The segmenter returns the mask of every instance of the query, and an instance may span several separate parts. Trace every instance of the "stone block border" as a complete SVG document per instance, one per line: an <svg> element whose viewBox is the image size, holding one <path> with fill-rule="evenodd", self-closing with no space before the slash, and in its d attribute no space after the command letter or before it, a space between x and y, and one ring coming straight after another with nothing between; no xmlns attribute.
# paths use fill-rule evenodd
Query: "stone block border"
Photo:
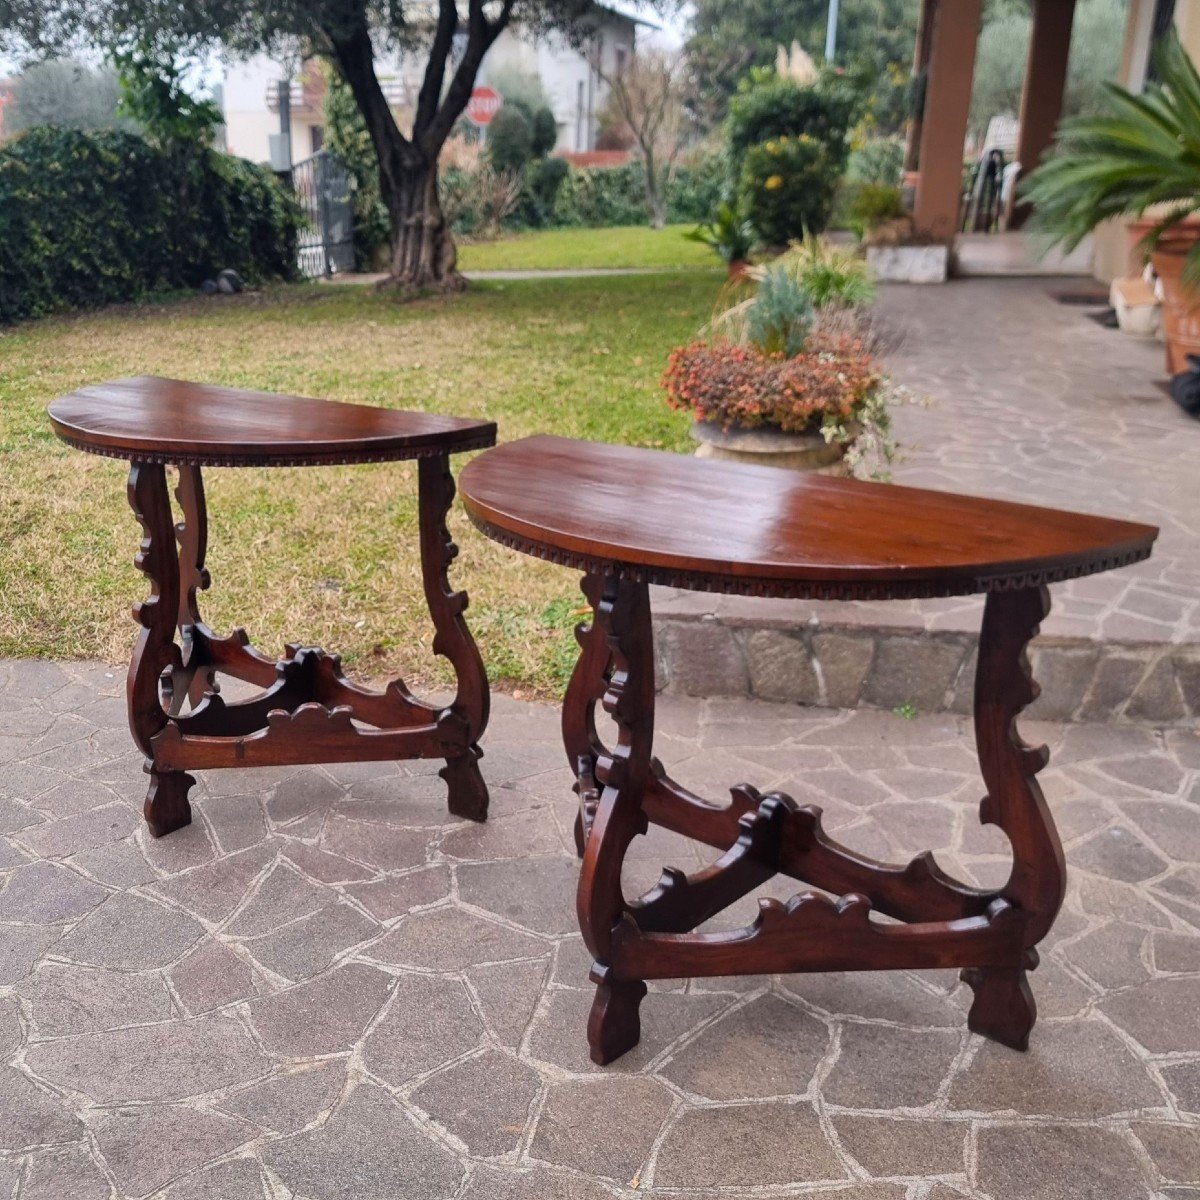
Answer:
<svg viewBox="0 0 1200 1200"><path fill-rule="evenodd" d="M968 633L811 622L800 628L785 629L736 624L711 615L661 617L655 623L659 690L689 696L736 695L822 707L910 708L923 713L970 713L978 637ZM1029 654L1043 693L1027 713L1033 718L1072 722L1124 722L1165 726L1200 719L1200 644L1118 643L1079 638L1041 637Z"/></svg>

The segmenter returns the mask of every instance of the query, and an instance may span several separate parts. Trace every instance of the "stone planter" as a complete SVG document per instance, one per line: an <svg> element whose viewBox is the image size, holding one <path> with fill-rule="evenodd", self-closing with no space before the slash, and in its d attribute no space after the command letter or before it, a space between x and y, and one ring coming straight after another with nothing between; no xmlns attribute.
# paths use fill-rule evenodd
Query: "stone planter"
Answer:
<svg viewBox="0 0 1200 1200"><path fill-rule="evenodd" d="M841 476L849 474L844 460L849 444L826 442L820 431L789 433L768 429L741 430L735 429L725 430L713 423L698 421L692 425L690 432L693 439L699 443L695 457L715 459Z"/></svg>
<svg viewBox="0 0 1200 1200"><path fill-rule="evenodd" d="M1200 236L1200 222L1187 221L1164 233L1151 255L1151 261L1161 283L1163 294L1162 321L1166 337L1168 371L1173 376L1189 369L1188 356L1200 354L1200 295L1183 282L1184 261Z"/></svg>
<svg viewBox="0 0 1200 1200"><path fill-rule="evenodd" d="M949 273L950 251L949 246L942 244L922 245L872 246L866 250L867 261L877 281L929 284L946 282Z"/></svg>

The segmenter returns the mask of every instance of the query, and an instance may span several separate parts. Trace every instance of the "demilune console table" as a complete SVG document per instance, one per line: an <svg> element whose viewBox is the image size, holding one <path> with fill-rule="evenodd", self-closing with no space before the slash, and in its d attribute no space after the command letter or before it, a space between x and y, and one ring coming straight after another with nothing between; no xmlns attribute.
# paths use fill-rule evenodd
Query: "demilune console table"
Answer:
<svg viewBox="0 0 1200 1200"><path fill-rule="evenodd" d="M1026 978L1065 895L1062 845L1035 776L1047 764L1047 750L1026 745L1015 731L1015 718L1037 695L1025 651L1048 611L1050 583L1128 565L1148 556L1158 530L1150 526L1017 504L549 437L535 437L489 450L465 467L460 482L467 513L484 533L509 547L586 572L582 585L594 618L578 632L581 652L562 707L563 738L580 797L575 839L583 861L576 904L597 990L587 1030L593 1060L610 1063L640 1040L639 1006L649 979L801 972L959 967L974 993L969 1028L1019 1050L1026 1048L1037 1010ZM1003 887L980 889L951 878L927 852L906 865L876 862L838 844L822 830L821 810L739 783L724 806L677 785L653 755L655 688L649 584L707 591L805 599L878 600L985 594L974 699L975 742L986 792L979 818L1002 829L1012 845L1013 871ZM710 866L692 875L668 866L655 889L637 899L623 895L620 871L630 843L652 823L707 844L721 853ZM753 925L732 931L692 932L778 873L811 886L785 903L763 898ZM594 719L600 702L616 724L616 745L604 745Z"/></svg>
<svg viewBox="0 0 1200 1200"><path fill-rule="evenodd" d="M486 817L488 795L477 764L479 739L488 721L489 693L483 663L463 617L467 596L450 588L447 571L457 552L445 522L456 491L448 456L495 444L495 423L202 385L141 376L84 388L52 402L48 412L57 436L84 452L130 460L128 499L145 533L135 563L150 579L151 597L133 608L141 629L127 678L129 722L151 778L143 812L151 832L159 837L191 821L188 797L195 769L442 757L451 813L481 821ZM418 460L419 542L425 596L435 631L433 650L451 661L458 679L455 700L444 709L420 701L398 680L382 691L368 690L345 679L338 657L316 648L290 645L279 662L252 648L243 629L218 637L200 615L197 595L211 583L205 566L208 522L201 468L304 466L387 462ZM225 702L216 679L221 673L263 689L250 699ZM179 522L174 521L167 467L176 467Z"/></svg>

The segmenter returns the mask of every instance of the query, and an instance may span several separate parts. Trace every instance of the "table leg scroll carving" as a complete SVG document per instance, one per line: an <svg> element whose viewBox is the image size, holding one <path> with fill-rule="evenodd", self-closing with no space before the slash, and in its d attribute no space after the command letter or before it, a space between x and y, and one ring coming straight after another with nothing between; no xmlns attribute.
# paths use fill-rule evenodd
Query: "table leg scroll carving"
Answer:
<svg viewBox="0 0 1200 1200"><path fill-rule="evenodd" d="M1018 716L1039 694L1027 657L1027 648L1051 606L1047 587L989 593L981 633L975 693L974 720L978 756L987 793L980 807L980 821L1000 827L1012 845L1013 869L1000 893L1024 918L1025 963L1019 968L977 968L961 973L975 994L968 1021L971 1030L1018 1049L1025 1049L1036 1017L1036 1006L1025 975L1039 961L1034 947L1052 927L1065 893L1065 862L1062 847L1050 812L1035 776L1048 762L1048 750L1025 744L1014 727Z"/></svg>
<svg viewBox="0 0 1200 1200"><path fill-rule="evenodd" d="M453 706L438 718L439 728L447 729L446 745L461 748L450 752L440 775L447 783L450 813L478 821L486 820L489 794L477 764L482 755L478 742L488 724L490 695L484 662L463 615L468 603L467 593L452 589L447 572L459 550L449 534L447 519L456 491L448 457L441 455L418 459L420 549L425 597L435 627L434 652L449 659L456 674L457 690Z"/></svg>
<svg viewBox="0 0 1200 1200"><path fill-rule="evenodd" d="M144 533L135 564L151 582L151 597L133 607L134 620L142 627L127 676L128 714L134 740L145 756L150 782L144 806L144 815L153 836L161 836L190 822L191 814L187 796L195 778L182 771L162 772L154 769L153 739L167 727L170 718L162 702L162 682L165 671L173 675L183 668L182 654L174 638L181 605L181 576L165 466L134 461L128 480L128 500Z"/></svg>
<svg viewBox="0 0 1200 1200"><path fill-rule="evenodd" d="M580 801L574 824L574 838L578 856L582 858L598 805L600 793L595 780L596 763L601 756L609 753L600 738L595 721L595 710L608 688L612 665L612 654L606 630L597 623L593 614L592 622L578 624L574 633L581 652L574 669L564 699L562 713L562 733L568 760L576 779L574 789ZM593 613L601 599L604 582L596 576L584 576L580 587Z"/></svg>
<svg viewBox="0 0 1200 1200"><path fill-rule="evenodd" d="M594 626L606 639L613 663L602 703L617 728L617 744L597 759L596 780L602 788L584 853L577 895L577 909L584 941L597 962L592 975L598 986L588 1028L591 1058L600 1065L611 1061L635 1045L640 1037L639 1004L647 989L640 980L617 980L611 970L610 950L613 931L626 909L621 886L621 867L631 840L648 829L641 803L650 771L655 692L649 594L646 584L609 577L588 583L595 593ZM593 668L605 669L604 655L597 653L589 660Z"/></svg>

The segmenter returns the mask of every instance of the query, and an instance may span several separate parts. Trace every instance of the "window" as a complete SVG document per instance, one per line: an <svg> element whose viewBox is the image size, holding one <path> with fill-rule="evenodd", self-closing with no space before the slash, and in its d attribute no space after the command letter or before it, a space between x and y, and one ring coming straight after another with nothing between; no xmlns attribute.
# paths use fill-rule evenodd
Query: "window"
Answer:
<svg viewBox="0 0 1200 1200"><path fill-rule="evenodd" d="M310 127L311 143L311 153L315 154L323 148L325 137L323 125L314 125Z"/></svg>

